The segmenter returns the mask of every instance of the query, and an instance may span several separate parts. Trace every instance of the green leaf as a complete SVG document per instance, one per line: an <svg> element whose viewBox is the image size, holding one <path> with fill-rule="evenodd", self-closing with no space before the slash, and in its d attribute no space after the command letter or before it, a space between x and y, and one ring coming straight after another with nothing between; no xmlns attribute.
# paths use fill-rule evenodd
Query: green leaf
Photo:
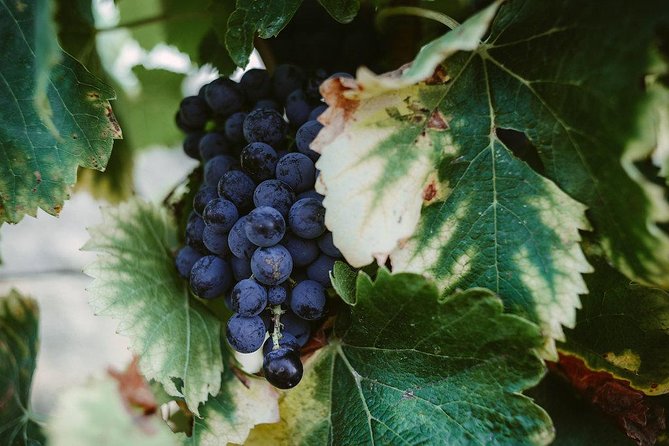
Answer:
<svg viewBox="0 0 669 446"><path fill-rule="evenodd" d="M225 39L228 27L227 24L230 15L234 12L235 4L234 0L215 0L209 6L209 11L212 16L212 25L213 29L205 35L200 45L200 60L211 64L218 69L221 75L230 75L237 67L227 50L225 46Z"/></svg>
<svg viewBox="0 0 669 446"><path fill-rule="evenodd" d="M253 49L253 42L256 32L264 39L277 36L282 29L286 26L301 4L302 0L276 0L268 3L251 0L237 0L235 11L230 15L227 25L228 29L225 38L225 44L233 61L240 67L245 67L248 63L250 55Z"/></svg>
<svg viewBox="0 0 669 446"><path fill-rule="evenodd" d="M355 18L360 8L360 0L319 0L319 2L335 20L341 23L349 23Z"/></svg>
<svg viewBox="0 0 669 446"><path fill-rule="evenodd" d="M3 2L0 6L0 41L4 42L4 49L0 65L0 120L3 124L0 128L0 142L2 146L0 169L0 220L15 223L20 221L24 214L35 216L38 207L54 215L58 214L69 192L69 187L75 183L78 166L103 170L110 155L113 138L120 138L121 132L114 118L109 101L115 97L112 89L93 76L72 57L53 46L56 39L48 2Z"/></svg>
<svg viewBox="0 0 669 446"><path fill-rule="evenodd" d="M0 297L0 396L0 436L5 444L15 446L38 446L45 443L43 435L30 410L31 385L38 352L38 325L39 313L37 302L30 298L21 296L17 291L13 290L6 296Z"/></svg>
<svg viewBox="0 0 669 446"><path fill-rule="evenodd" d="M574 390L561 380L552 375L548 375L537 387L525 392L547 411L555 426L556 437L551 446L591 446L595 445L618 446L631 446L636 444L617 428L612 420L604 416L602 412L591 406L574 395Z"/></svg>
<svg viewBox="0 0 669 446"><path fill-rule="evenodd" d="M476 289L452 296L440 304L436 287L421 276L412 274L391 274L381 267L374 282L363 272L358 276L356 305L336 319L335 336L330 345L316 352L305 365L305 374L301 383L287 394L280 405L289 444L446 444L453 445L488 444L549 444L553 435L551 422L543 410L518 392L536 384L544 373L543 365L533 350L541 345L541 337L536 326L516 316L503 314L501 301L486 290Z"/></svg>
<svg viewBox="0 0 669 446"><path fill-rule="evenodd" d="M323 153L316 166L321 170L317 187L325 195L326 223L333 233L335 243L352 266L363 266L375 258L382 265L389 254L394 271L416 272L434 277L441 292L447 295L459 289L486 287L497 293L511 311L537 323L546 337L545 354L555 358L553 339L563 339L562 325L573 326L579 301L578 295L587 292L580 273L591 270L579 247L579 230L588 228L584 207L514 156L496 135L495 111L490 90L476 83L488 79L489 72L481 60L471 56L448 65L454 74L449 82L431 81L384 92L373 92L347 80L333 80L324 87L325 99L332 106L323 118L327 125L312 146Z"/></svg>
<svg viewBox="0 0 669 446"><path fill-rule="evenodd" d="M336 261L332 271L330 273L331 283L336 292L342 299L346 303L350 305L355 305L355 296L357 275L357 271L344 262Z"/></svg>
<svg viewBox="0 0 669 446"><path fill-rule="evenodd" d="M265 380L252 377L245 377L246 381L242 383L233 373L226 373L221 391L217 396L210 399L202 408L202 418L194 420L192 436L186 439L185 445L213 446L231 443L244 444L252 428L260 423L275 423L279 421L278 392L269 384Z"/></svg>
<svg viewBox="0 0 669 446"><path fill-rule="evenodd" d="M158 414L144 415L141 410L125 406L116 381L108 377L92 380L83 385L69 389L60 395L52 416L48 419L47 432L50 446L122 445L127 446L169 446L178 444L178 439Z"/></svg>
<svg viewBox="0 0 669 446"><path fill-rule="evenodd" d="M588 257L595 268L595 273L584 276L591 294L582 299L583 308L578 311L576 328L566 331L566 342L558 345L560 351L579 357L592 369L610 372L615 378L628 380L631 386L650 395L669 393L669 293L630 282L626 277L607 264L600 254Z"/></svg>
<svg viewBox="0 0 669 446"><path fill-rule="evenodd" d="M143 49L150 50L160 43L176 46L179 50L189 55L192 60L198 60L198 51L201 40L209 28L211 18L207 10L209 0L193 0L189 1L171 0L145 0L141 2L123 1L117 3L120 13L120 22L118 27L126 27L131 30L133 36Z"/></svg>
<svg viewBox="0 0 669 446"><path fill-rule="evenodd" d="M109 316L121 321L119 332L129 337L132 351L140 357L140 369L147 379L159 381L170 395L184 398L190 410L198 415L198 404L207 400L209 394L215 395L219 392L222 361L219 339L221 323L197 300L190 297L187 283L177 275L172 254L178 247L176 224L164 209L137 201L133 201L114 208L103 209L104 224L89 230L91 237L83 249L102 253L97 261L85 271L95 279L90 289L92 295L90 302L97 314Z"/></svg>

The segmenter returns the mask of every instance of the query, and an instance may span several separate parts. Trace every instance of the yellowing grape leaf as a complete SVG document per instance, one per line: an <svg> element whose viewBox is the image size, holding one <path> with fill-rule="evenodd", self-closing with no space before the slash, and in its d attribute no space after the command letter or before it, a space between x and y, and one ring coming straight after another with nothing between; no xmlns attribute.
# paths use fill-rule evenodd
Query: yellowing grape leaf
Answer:
<svg viewBox="0 0 669 446"><path fill-rule="evenodd" d="M0 1L0 40L4 43L0 57L0 173L0 221L19 222L25 214L35 216L38 207L53 215L58 215L76 179L78 166L104 170L112 148L112 140L122 136L108 100L115 98L113 90L91 74L78 62L58 47L49 1L40 0L32 2Z"/></svg>
<svg viewBox="0 0 669 446"><path fill-rule="evenodd" d="M201 303L190 296L187 284L176 272L172 255L178 246L176 225L164 209L138 201L132 201L115 208L103 209L104 223L89 230L91 237L83 249L100 253L98 260L85 271L95 279L90 288L92 295L90 302L97 314L109 316L119 320L119 333L129 336L132 350L140 359L140 369L147 379L159 381L170 395L184 398L190 410L198 415L198 405L207 400L209 394L216 395L220 389L223 366L220 345L220 321Z"/></svg>

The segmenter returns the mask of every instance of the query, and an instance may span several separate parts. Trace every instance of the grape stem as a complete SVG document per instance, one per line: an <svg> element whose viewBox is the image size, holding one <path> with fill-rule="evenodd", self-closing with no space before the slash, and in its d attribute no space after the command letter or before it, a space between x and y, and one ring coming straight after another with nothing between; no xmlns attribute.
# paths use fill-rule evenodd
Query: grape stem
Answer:
<svg viewBox="0 0 669 446"><path fill-rule="evenodd" d="M410 15L430 19L441 23L451 29L454 29L460 25L456 20L445 14L435 11L419 7L403 6L396 7L391 7L383 9L378 13L375 19L376 26L380 29L388 17L399 15Z"/></svg>
<svg viewBox="0 0 669 446"><path fill-rule="evenodd" d="M276 350L280 348L279 341L282 336L281 331L281 327L280 316L286 312L281 308L281 305L273 305L271 309L273 324L272 343L273 341L273 350Z"/></svg>

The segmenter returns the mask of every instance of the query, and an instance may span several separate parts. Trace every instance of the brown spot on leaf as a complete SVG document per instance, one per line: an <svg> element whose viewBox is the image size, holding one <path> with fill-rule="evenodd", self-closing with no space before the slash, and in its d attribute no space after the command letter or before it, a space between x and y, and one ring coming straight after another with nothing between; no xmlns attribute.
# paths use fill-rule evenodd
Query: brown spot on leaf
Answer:
<svg viewBox="0 0 669 446"><path fill-rule="evenodd" d="M428 119L427 127L431 129L441 131L449 129L449 126L444 115L438 110L434 110Z"/></svg>
<svg viewBox="0 0 669 446"><path fill-rule="evenodd" d="M443 66L439 65L436 69L434 73L428 79L424 80L427 85L434 85L443 84L449 81L450 78Z"/></svg>
<svg viewBox="0 0 669 446"><path fill-rule="evenodd" d="M158 407L156 400L152 392L138 368L138 357L135 356L124 372L120 372L112 369L108 369L108 374L118 382L120 395L126 406L126 408L137 407L142 409L145 415L149 415L155 413Z"/></svg>
<svg viewBox="0 0 669 446"><path fill-rule="evenodd" d="M55 214L56 215L57 215L61 212L62 208L62 205L56 205L52 208Z"/></svg>
<svg viewBox="0 0 669 446"><path fill-rule="evenodd" d="M15 6L17 12L22 13L25 11L28 6L27 4L22 1L18 0L20 1L16 1Z"/></svg>
<svg viewBox="0 0 669 446"><path fill-rule="evenodd" d="M42 180L41 172L39 171L34 171L33 173L36 179L37 184L40 184Z"/></svg>
<svg viewBox="0 0 669 446"><path fill-rule="evenodd" d="M429 202L434 199L437 194L438 189L437 188L436 182L434 179L424 188L423 193L423 199L425 202Z"/></svg>
<svg viewBox="0 0 669 446"><path fill-rule="evenodd" d="M111 135L113 139L122 139L122 131L114 114L111 105L108 104L106 107L105 114L108 119L111 126L112 131L112 135Z"/></svg>
<svg viewBox="0 0 669 446"><path fill-rule="evenodd" d="M248 376L243 372L236 367L235 366L231 366L230 368L232 372L241 383L248 389L250 389L250 382Z"/></svg>
<svg viewBox="0 0 669 446"><path fill-rule="evenodd" d="M587 401L596 407L613 420L623 432L639 446L650 446L656 444L658 437L666 428L665 413L664 408L640 391L631 388L628 381L615 378L611 373L591 370L580 358L560 353L558 363L549 362L547 367L566 379L577 392Z"/></svg>
<svg viewBox="0 0 669 446"><path fill-rule="evenodd" d="M95 101L99 100L101 96L100 95L97 91L88 91L86 94L87 99L91 101Z"/></svg>

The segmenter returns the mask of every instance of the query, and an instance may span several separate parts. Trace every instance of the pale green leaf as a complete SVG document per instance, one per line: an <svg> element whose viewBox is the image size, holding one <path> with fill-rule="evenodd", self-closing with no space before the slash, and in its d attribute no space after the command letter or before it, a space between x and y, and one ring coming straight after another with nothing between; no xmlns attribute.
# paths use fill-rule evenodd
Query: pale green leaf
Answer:
<svg viewBox="0 0 669 446"><path fill-rule="evenodd" d="M237 0L235 11L230 16L227 23L227 31L225 39L225 44L233 61L240 67L246 67L253 48L253 41L256 34L265 39L276 36L286 26L301 4L302 0L276 0L268 3L251 0Z"/></svg>
<svg viewBox="0 0 669 446"><path fill-rule="evenodd" d="M286 423L278 430L276 445L283 436L290 445L353 444L398 444L499 445L548 444L553 436L551 422L543 410L518 392L536 384L543 374L543 366L534 350L543 342L536 326L518 317L502 313L501 301L485 289L472 290L450 297L440 304L436 287L421 276L412 274L390 274L382 268L374 282L363 272L358 276L356 305L338 317L335 328L336 337L307 361L302 382L285 396L281 404L282 417Z"/></svg>
<svg viewBox="0 0 669 446"><path fill-rule="evenodd" d="M101 253L97 261L85 270L95 279L90 289L92 295L90 301L97 314L109 316L119 320L119 332L129 337L132 351L140 357L140 369L147 379L159 381L170 395L184 398L191 411L198 415L198 405L207 400L209 394L216 395L220 388L220 376L223 367L220 346L220 321L198 301L190 296L186 281L179 277L174 266L172 254L178 247L176 224L163 208L133 200L116 208L103 209L104 223L89 230L91 237L83 249Z"/></svg>
<svg viewBox="0 0 669 446"><path fill-rule="evenodd" d="M114 91L92 75L70 55L59 52L60 62L56 63L53 47L56 37L46 1L30 2L10 2L5 0L0 3L0 39L3 43L3 53L0 57L0 189L0 220L16 223L26 214L34 216L38 207L54 215L58 214L69 194L70 186L75 183L78 166L104 170L112 148L112 139L121 137L121 133L113 115L109 101L114 98Z"/></svg>
<svg viewBox="0 0 669 446"><path fill-rule="evenodd" d="M201 409L202 418L194 420L192 436L186 439L185 444L191 446L211 446L224 445L229 443L244 444L252 428L260 423L276 423L280 420L278 402L278 392L263 379L250 377L246 377L246 382L242 383L234 374L228 373L221 388L221 392L216 397L210 398Z"/></svg>
<svg viewBox="0 0 669 446"><path fill-rule="evenodd" d="M340 261L336 261L333 269L330 273L331 282L334 289L344 302L350 305L355 305L355 295L357 275L357 271L344 262Z"/></svg>
<svg viewBox="0 0 669 446"><path fill-rule="evenodd" d="M103 445L143 446L177 446L178 439L158 414L146 415L139 409L126 406L119 392L118 382L109 377L92 380L85 384L67 390L59 396L53 415L49 418L46 429L50 446L80 446Z"/></svg>
<svg viewBox="0 0 669 446"><path fill-rule="evenodd" d="M38 446L45 443L43 435L30 410L31 385L36 363L39 345L38 338L38 328L39 312L37 304L33 299L22 296L13 289L7 296L0 297L0 396L0 437L3 445L20 446Z"/></svg>
<svg viewBox="0 0 669 446"><path fill-rule="evenodd" d="M600 254L588 257L595 268L595 273L585 276L590 295L582 297L583 308L578 311L576 328L566 331L566 342L558 344L558 349L562 352L579 357L593 370L602 370L610 373L616 378L629 381L631 386L649 395L669 393L669 293L630 282L626 277L607 264Z"/></svg>

